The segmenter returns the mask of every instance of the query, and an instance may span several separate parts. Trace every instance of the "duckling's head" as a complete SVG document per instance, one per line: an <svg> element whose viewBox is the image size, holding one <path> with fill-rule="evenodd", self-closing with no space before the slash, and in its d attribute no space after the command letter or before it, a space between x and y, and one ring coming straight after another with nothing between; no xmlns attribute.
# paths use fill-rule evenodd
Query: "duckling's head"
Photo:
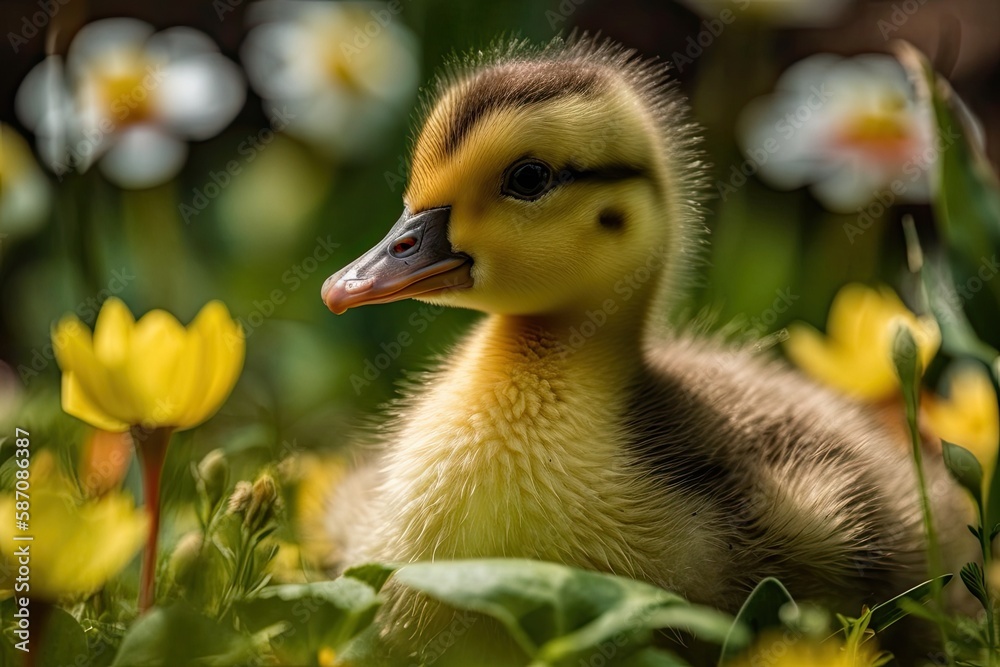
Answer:
<svg viewBox="0 0 1000 667"><path fill-rule="evenodd" d="M672 292L691 252L701 213L697 201L702 169L683 105L664 80L664 66L639 60L631 51L585 38L530 51L521 44L508 45L456 69L441 81L414 144L404 212L383 241L326 281L322 297L335 314L354 306L413 297L423 301L509 315L529 315L581 312L612 299L618 302L653 293L652 286L666 274L664 289Z"/></svg>

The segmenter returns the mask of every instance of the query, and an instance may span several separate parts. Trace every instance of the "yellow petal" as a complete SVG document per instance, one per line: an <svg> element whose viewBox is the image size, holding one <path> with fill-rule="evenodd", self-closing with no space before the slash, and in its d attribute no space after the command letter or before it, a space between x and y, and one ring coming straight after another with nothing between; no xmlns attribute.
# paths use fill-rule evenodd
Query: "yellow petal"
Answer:
<svg viewBox="0 0 1000 667"><path fill-rule="evenodd" d="M132 329L136 326L132 314L122 301L114 297L110 297L103 304L96 322L93 336L94 352L98 361L107 367L117 367L126 363Z"/></svg>
<svg viewBox="0 0 1000 667"><path fill-rule="evenodd" d="M15 535L32 535L30 597L53 602L66 597L82 597L98 589L119 572L131 561L143 543L148 527L148 518L144 512L137 511L131 498L122 494L110 494L99 500L81 503L73 495L71 485L63 479L33 488L32 495L30 530L26 532L16 531L14 521L0 522L0 552L10 559L15 548L26 543L12 541ZM5 516L14 516L14 499L7 494L0 498L0 511Z"/></svg>
<svg viewBox="0 0 1000 667"><path fill-rule="evenodd" d="M790 337L786 344L788 355L794 362L819 381L829 384L846 394L868 400L879 400L899 392L892 354L896 331L901 323L909 327L918 345L922 365L925 369L940 345L940 332L932 318L919 318L906 308L895 292L885 286L876 289L860 284L847 284L839 291L831 306L827 323L828 337L824 337L813 329L800 325L790 326Z"/></svg>
<svg viewBox="0 0 1000 667"><path fill-rule="evenodd" d="M878 323L884 306L878 292L864 285L853 283L842 287L835 297L828 314L827 329L829 337L848 348L853 349L872 344L872 335L879 331Z"/></svg>
<svg viewBox="0 0 1000 667"><path fill-rule="evenodd" d="M90 331L74 317L63 319L53 330L52 339L57 362L63 371L63 394L65 410L96 427L111 430L120 430L120 423L129 421L126 408L119 404L104 369L94 356Z"/></svg>
<svg viewBox="0 0 1000 667"><path fill-rule="evenodd" d="M870 355L853 355L825 339L818 331L805 324L794 324L789 327L789 338L785 342L785 350L791 360L816 380L829 385L848 395L866 399L878 399L895 390L896 378L888 364Z"/></svg>
<svg viewBox="0 0 1000 667"><path fill-rule="evenodd" d="M245 354L245 338L239 324L232 319L225 305L218 301L212 301L204 306L190 326L188 333L202 341L206 382L199 399L193 401L183 423L178 428L190 428L203 422L216 413L231 392L241 372Z"/></svg>
<svg viewBox="0 0 1000 667"><path fill-rule="evenodd" d="M141 409L135 399L135 394L127 368L128 357L135 321L130 311L121 300L111 297L105 301L98 316L93 335L94 353L99 363L105 368L111 392L116 403L121 406L121 418L134 424L141 419Z"/></svg>
<svg viewBox="0 0 1000 667"><path fill-rule="evenodd" d="M171 424L180 429L187 428L190 421L189 415L200 407L203 401L204 394L211 380L211 368L205 352L205 341L189 329L185 341L185 347L181 354L171 392L171 401L178 405Z"/></svg>
<svg viewBox="0 0 1000 667"><path fill-rule="evenodd" d="M933 432L942 439L968 449L975 454L987 471L991 471L996 463L998 446L1000 442L1000 415L994 390L985 370L975 366L963 366L952 373L947 383L947 397L932 396L925 399L923 410L928 424Z"/></svg>
<svg viewBox="0 0 1000 667"><path fill-rule="evenodd" d="M64 372L62 377L61 396L62 407L65 412L101 430L119 432L128 430L129 424L111 416L91 400L89 393L82 388L76 374L71 372Z"/></svg>
<svg viewBox="0 0 1000 667"><path fill-rule="evenodd" d="M92 346L90 331L76 316L70 315L61 319L51 332L51 338L57 363L63 371L69 371L78 370L79 361L77 354L81 348Z"/></svg>
<svg viewBox="0 0 1000 667"><path fill-rule="evenodd" d="M186 346L187 332L173 316L161 310L152 310L137 322L132 336L127 365L129 381L134 393L134 400L140 412L141 423L148 427L172 426L181 408L171 390L179 365L184 363L182 356Z"/></svg>

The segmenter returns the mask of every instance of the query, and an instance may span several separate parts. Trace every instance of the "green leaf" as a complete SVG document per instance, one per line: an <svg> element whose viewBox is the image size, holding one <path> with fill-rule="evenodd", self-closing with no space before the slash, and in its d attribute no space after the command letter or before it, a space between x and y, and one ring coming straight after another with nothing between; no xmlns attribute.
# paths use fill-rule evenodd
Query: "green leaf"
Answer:
<svg viewBox="0 0 1000 667"><path fill-rule="evenodd" d="M983 484L983 469L975 455L965 448L942 440L944 462L949 472L956 481L972 495L981 512L983 508L982 488Z"/></svg>
<svg viewBox="0 0 1000 667"><path fill-rule="evenodd" d="M616 609L607 611L598 618L577 631L547 642L539 652L539 657L548 662L566 661L581 655L592 655L594 647L605 648L624 641L629 633L642 637L648 636L642 631L667 628L680 631L710 643L723 644L734 622L731 616L709 608L685 604L672 603L667 606L650 606L643 601L635 599L620 604ZM737 641L746 641L747 634L743 626L737 626Z"/></svg>
<svg viewBox="0 0 1000 667"><path fill-rule="evenodd" d="M904 602L924 603L937 587L943 588L953 579L953 574L946 574L918 585L891 599L875 606L870 611L869 627L877 633L883 631L912 612L909 604Z"/></svg>
<svg viewBox="0 0 1000 667"><path fill-rule="evenodd" d="M960 572L961 579L970 593L978 599L983 605L985 609L989 604L985 578L982 568L976 562L971 562L963 566Z"/></svg>
<svg viewBox="0 0 1000 667"><path fill-rule="evenodd" d="M363 582L372 587L376 592L380 591L388 579L399 567L399 565L384 564L378 563L368 563L350 568L344 571L343 575Z"/></svg>
<svg viewBox="0 0 1000 667"><path fill-rule="evenodd" d="M576 664L612 647L616 655L623 657L651 642L653 630L667 628L690 632L708 641L721 641L731 624L731 618L717 611L691 604L677 595L638 581L532 560L498 559L424 563L403 566L395 574L396 581L456 608L485 614L500 621L529 656L546 664Z"/></svg>
<svg viewBox="0 0 1000 667"><path fill-rule="evenodd" d="M752 637L756 637L763 631L770 628L780 628L783 624L781 614L782 607L788 604L795 605L794 600L780 581L774 578L769 577L764 579L756 586L742 606L723 645L722 654L722 661L735 657L745 646L748 640L745 634L748 630Z"/></svg>
<svg viewBox="0 0 1000 667"><path fill-rule="evenodd" d="M967 265L977 266L983 255L995 252L1000 244L1000 185L978 141L973 140L974 130L971 116L945 79L936 75L927 59L911 45L904 43L897 48L898 57L917 85L918 95L933 109L937 139L938 159L936 163L936 196L933 203L936 221L949 245Z"/></svg>
<svg viewBox="0 0 1000 667"><path fill-rule="evenodd" d="M182 605L153 609L135 623L125 636L113 663L113 667L172 667L191 664L222 667L226 665L238 664L251 656L252 648L249 639L234 632L229 626L221 624Z"/></svg>
<svg viewBox="0 0 1000 667"><path fill-rule="evenodd" d="M285 624L287 629L274 644L283 659L287 661L310 662L322 647L337 649L370 624L381 602L373 588L357 579L342 577L332 581L323 581L304 584L292 584L267 587L237 605L237 614L249 629L255 632L277 624Z"/></svg>
<svg viewBox="0 0 1000 667"><path fill-rule="evenodd" d="M955 282L949 267L941 258L934 258L923 263L921 276L928 298L930 308L941 330L942 350L955 357L969 357L979 361L989 368L998 357L998 351L979 339L961 307L963 302L956 298L954 286Z"/></svg>
<svg viewBox="0 0 1000 667"><path fill-rule="evenodd" d="M52 607L44 628L44 640L41 644L36 664L40 667L59 667L81 663L85 663L89 657L89 650L86 636L83 629L74 617L59 607Z"/></svg>
<svg viewBox="0 0 1000 667"><path fill-rule="evenodd" d="M897 375L900 380L908 419L915 418L919 397L919 382L923 371L918 354L918 346L911 330L907 325L900 323L895 334L893 348L893 361Z"/></svg>
<svg viewBox="0 0 1000 667"><path fill-rule="evenodd" d="M993 265L1000 250L1000 181L975 136L974 123L969 112L944 78L937 76L928 60L913 46L901 41L896 48L897 56L915 83L919 97L933 111L938 153L934 173L935 195L933 203L936 222L947 245L949 267L937 271L944 275L929 293L934 311L941 325L943 349L952 354L969 356L982 362L988 367L995 390L1000 388L997 351L979 339L972 324L978 325L980 332L992 331L996 311L1000 301L1000 281L984 279L983 270L995 272ZM993 526L1000 520L1000 472L995 471L988 485L984 526ZM956 286L967 286L979 284L976 290L956 290ZM992 292L993 299L982 302Z"/></svg>

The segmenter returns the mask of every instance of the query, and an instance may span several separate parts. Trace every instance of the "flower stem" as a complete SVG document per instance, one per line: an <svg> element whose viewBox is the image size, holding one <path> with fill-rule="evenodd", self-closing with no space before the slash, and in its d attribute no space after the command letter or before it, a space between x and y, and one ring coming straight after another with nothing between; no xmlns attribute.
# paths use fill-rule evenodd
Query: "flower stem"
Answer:
<svg viewBox="0 0 1000 667"><path fill-rule="evenodd" d="M142 470L145 503L150 516L150 526L142 562L139 601L139 612L144 613L153 606L155 599L155 580L157 560L157 548L160 519L160 484L163 465L172 430L168 428L157 428L150 430L137 426L131 432Z"/></svg>
<svg viewBox="0 0 1000 667"><path fill-rule="evenodd" d="M912 453L916 469L923 518L928 544L928 557L929 573L931 577L941 576L943 569L941 562L940 549L933 521L931 505L922 459L922 442L914 411L913 416L908 415L909 429L911 437ZM935 586L935 592L940 593L940 584Z"/></svg>
<svg viewBox="0 0 1000 667"><path fill-rule="evenodd" d="M38 656L44 645L45 636L53 608L48 602L36 599L30 599L28 607L30 616L36 630L30 635L28 648L23 665L25 667L34 667L39 664Z"/></svg>
<svg viewBox="0 0 1000 667"><path fill-rule="evenodd" d="M987 657L989 667L995 666L996 649L995 622L994 616L992 587L987 585L985 589L986 595L985 607L989 646ZM979 532L980 542L983 558L983 571L988 574L991 570L992 556L992 551L990 537L990 532L985 525L985 513L980 506L980 521Z"/></svg>

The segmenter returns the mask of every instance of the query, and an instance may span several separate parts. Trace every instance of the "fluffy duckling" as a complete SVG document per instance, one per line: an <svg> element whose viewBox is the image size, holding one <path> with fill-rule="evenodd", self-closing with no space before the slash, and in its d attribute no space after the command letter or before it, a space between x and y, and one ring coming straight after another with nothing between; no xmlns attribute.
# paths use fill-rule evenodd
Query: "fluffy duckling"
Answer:
<svg viewBox="0 0 1000 667"><path fill-rule="evenodd" d="M659 320L679 290L701 242L704 166L684 102L665 79L664 69L612 44L585 38L534 49L513 43L457 68L442 79L415 140L402 217L373 249L325 281L322 298L335 314L357 306L407 298L487 313L443 364L410 389L385 428L382 453L338 489L331 503L338 563L522 556L641 578L702 603L734 611L761 577L777 575L797 598L821 600L849 613L898 593L928 577L914 471L905 446L863 408L840 398L773 360L660 326ZM944 542L964 531L963 509L938 460L927 463Z"/></svg>

